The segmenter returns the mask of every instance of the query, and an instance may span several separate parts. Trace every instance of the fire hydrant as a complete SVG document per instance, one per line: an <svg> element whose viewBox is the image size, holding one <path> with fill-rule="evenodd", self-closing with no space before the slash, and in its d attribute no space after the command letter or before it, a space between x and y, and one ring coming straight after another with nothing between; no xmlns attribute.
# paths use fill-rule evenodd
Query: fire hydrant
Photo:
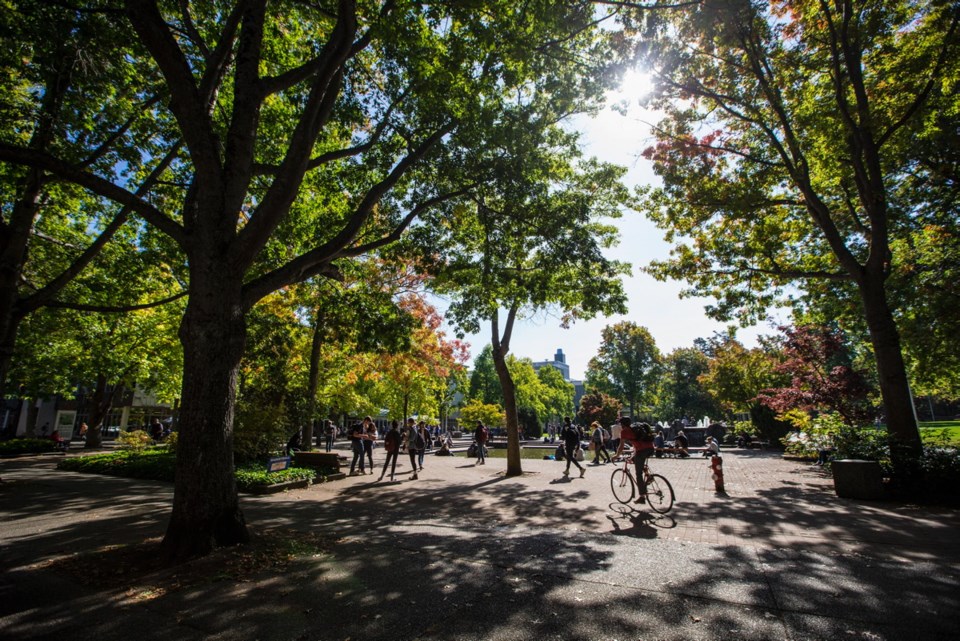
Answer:
<svg viewBox="0 0 960 641"><path fill-rule="evenodd" d="M722 462L722 457L715 455L711 457L712 478L715 484L715 491L718 493L725 493L724 484Z"/></svg>

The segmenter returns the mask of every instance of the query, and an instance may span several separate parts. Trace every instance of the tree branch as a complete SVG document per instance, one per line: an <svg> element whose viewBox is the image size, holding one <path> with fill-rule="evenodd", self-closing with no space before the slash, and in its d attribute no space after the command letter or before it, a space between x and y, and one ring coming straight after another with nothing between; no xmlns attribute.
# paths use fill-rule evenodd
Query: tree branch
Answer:
<svg viewBox="0 0 960 641"><path fill-rule="evenodd" d="M111 222L91 245L75 259L71 265L34 294L18 302L17 307L25 314L37 309L46 304L83 270L100 252L105 245L111 240L114 235L125 223L132 208L128 206L124 206ZM156 182L161 174L168 168L179 152L182 145L178 142L158 164L136 192L136 196L140 198L149 191Z"/></svg>
<svg viewBox="0 0 960 641"><path fill-rule="evenodd" d="M79 169L49 154L19 147L0 142L0 159L18 164L32 167L50 172L61 179L81 186L98 195L128 207L181 245L184 240L184 231L181 226L154 207L134 194L97 175Z"/></svg>
<svg viewBox="0 0 960 641"><path fill-rule="evenodd" d="M185 291L179 293L164 299L148 303L128 306L104 306L58 301L51 301L46 304L47 307L69 309L80 311L85 311L103 313L124 313L152 308L164 305L189 295L189 291Z"/></svg>
<svg viewBox="0 0 960 641"><path fill-rule="evenodd" d="M219 184L222 171L219 155L219 149L203 96L199 92L190 66L172 35L154 0L125 0L126 15L143 44L155 60L171 93L170 109L178 123L198 176L204 183L212 186Z"/></svg>

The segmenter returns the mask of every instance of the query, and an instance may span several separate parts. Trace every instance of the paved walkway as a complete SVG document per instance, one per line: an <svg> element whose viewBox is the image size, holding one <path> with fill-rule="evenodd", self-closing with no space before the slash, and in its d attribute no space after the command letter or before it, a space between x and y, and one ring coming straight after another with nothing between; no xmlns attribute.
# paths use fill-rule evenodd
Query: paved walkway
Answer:
<svg viewBox="0 0 960 641"><path fill-rule="evenodd" d="M0 462L0 603L0 639L266 639L591 639L955 639L960 637L960 511L836 499L830 479L814 466L786 461L770 451L725 452L726 495L716 495L706 459L654 459L650 466L673 481L678 503L666 518L615 504L609 486L611 466L589 466L585 479L562 477L562 462L524 460L525 476L505 479L503 458L478 467L469 459L429 457L418 481L409 480L408 459L401 458L398 483L378 483L369 475L265 497L243 497L243 510L254 530L291 529L328 544L329 551L305 556L288 572L264 571L240 583L211 576L211 582L157 594L90 588L45 563L74 551L162 536L172 495L166 484L55 472L50 457Z"/></svg>

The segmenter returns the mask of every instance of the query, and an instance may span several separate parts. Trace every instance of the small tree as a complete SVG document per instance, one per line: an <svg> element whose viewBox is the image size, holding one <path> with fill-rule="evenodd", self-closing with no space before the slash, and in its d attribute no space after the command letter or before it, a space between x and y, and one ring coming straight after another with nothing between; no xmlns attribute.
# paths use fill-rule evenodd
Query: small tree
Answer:
<svg viewBox="0 0 960 641"><path fill-rule="evenodd" d="M462 429L468 429L472 430L478 420L488 427L502 427L505 423L505 418L503 409L499 405L487 404L477 400L471 400L460 410L460 421Z"/></svg>
<svg viewBox="0 0 960 641"><path fill-rule="evenodd" d="M822 410L837 412L848 426L855 427L868 423L875 415L871 398L873 390L864 373L853 366L852 358L841 333L826 327L801 326L794 328L785 327L780 329L787 335L783 346L784 360L773 369L790 377L790 386L764 389L758 396L759 401L776 412L783 414L794 408L809 411Z"/></svg>
<svg viewBox="0 0 960 641"><path fill-rule="evenodd" d="M581 424L588 425L594 421L598 421L605 426L611 425L620 414L623 404L617 399L598 390L591 390L581 398L577 419Z"/></svg>

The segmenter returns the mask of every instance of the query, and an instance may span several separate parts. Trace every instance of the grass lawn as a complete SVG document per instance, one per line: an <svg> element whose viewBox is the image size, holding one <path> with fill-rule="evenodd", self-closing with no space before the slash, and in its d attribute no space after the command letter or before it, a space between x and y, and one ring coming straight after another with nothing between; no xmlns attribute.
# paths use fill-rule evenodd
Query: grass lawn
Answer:
<svg viewBox="0 0 960 641"><path fill-rule="evenodd" d="M937 421L935 422L922 422L919 424L921 437L926 444L937 445L941 445L944 437L947 439L947 444L955 446L960 446L960 421Z"/></svg>

